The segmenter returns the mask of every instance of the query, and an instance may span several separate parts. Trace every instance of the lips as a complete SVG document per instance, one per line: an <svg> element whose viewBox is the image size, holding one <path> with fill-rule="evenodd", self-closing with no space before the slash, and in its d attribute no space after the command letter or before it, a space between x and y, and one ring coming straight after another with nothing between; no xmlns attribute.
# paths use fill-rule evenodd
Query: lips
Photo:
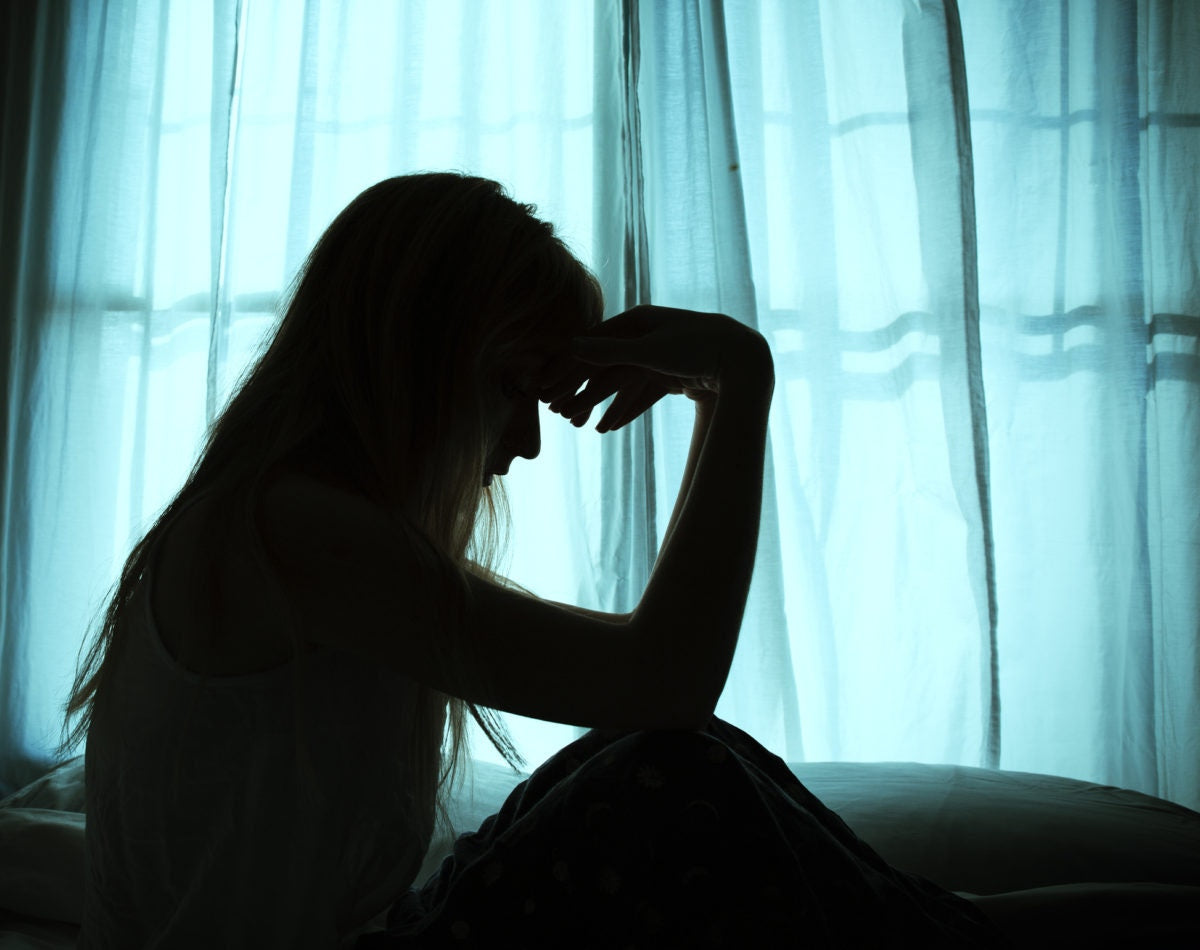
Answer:
<svg viewBox="0 0 1200 950"><path fill-rule="evenodd" d="M503 468L499 468L485 472L483 483L485 487L491 484L493 477L507 475L512 463L513 459L511 458L505 462Z"/></svg>

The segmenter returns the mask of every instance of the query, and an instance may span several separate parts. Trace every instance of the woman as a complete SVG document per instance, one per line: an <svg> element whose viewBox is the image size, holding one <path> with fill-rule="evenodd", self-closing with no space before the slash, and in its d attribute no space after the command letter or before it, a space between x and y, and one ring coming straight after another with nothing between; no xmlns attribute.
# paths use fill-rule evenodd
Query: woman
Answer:
<svg viewBox="0 0 1200 950"><path fill-rule="evenodd" d="M642 306L602 323L599 287L545 225L491 182L447 173L385 180L362 193L338 216L307 259L272 343L241 383L183 488L131 554L72 692L73 741L87 733L88 872L82 946L347 946L393 903L388 932L362 937L362 945L665 945L805 938L816 945L901 936L920 942L991 945L998 937L971 904L886 865L753 740L712 716L733 655L752 570L773 366L764 338L729 317ZM697 406L693 442L678 500L650 581L634 612L617 616L545 601L513 588L489 569L499 494L493 477L539 452L539 400L579 427L611 395L598 429L619 429L667 393L685 393ZM511 762L516 754L488 708L594 728L537 771L422 889L410 889L460 750L468 712Z"/></svg>

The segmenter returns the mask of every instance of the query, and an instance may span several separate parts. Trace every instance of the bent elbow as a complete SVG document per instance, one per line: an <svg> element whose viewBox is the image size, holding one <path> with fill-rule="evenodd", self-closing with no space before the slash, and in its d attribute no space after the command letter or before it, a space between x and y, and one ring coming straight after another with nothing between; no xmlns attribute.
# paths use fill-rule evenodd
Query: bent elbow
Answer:
<svg viewBox="0 0 1200 950"><path fill-rule="evenodd" d="M638 644L642 657L640 664L643 675L636 678L640 683L640 692L649 699L651 707L657 710L657 727L683 731L701 731L709 725L725 685L732 660L732 650L722 648L718 639L705 651L705 640L686 630L678 629L667 623L648 623L645 613L634 612L631 639Z"/></svg>

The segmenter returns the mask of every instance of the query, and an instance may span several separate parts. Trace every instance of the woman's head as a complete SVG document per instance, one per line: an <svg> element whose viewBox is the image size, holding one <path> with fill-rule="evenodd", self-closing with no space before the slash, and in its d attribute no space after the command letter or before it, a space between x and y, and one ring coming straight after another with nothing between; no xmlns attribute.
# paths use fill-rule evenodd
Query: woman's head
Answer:
<svg viewBox="0 0 1200 950"><path fill-rule="evenodd" d="M494 448L494 403L513 365L523 366L533 353L547 353L601 318L602 301L597 283L531 208L511 200L494 181L438 172L388 179L365 190L336 218L315 246L294 286L279 333L257 369L277 378L287 375L317 426L298 452L339 454L344 476L380 504L403 509L454 557L464 553Z"/></svg>

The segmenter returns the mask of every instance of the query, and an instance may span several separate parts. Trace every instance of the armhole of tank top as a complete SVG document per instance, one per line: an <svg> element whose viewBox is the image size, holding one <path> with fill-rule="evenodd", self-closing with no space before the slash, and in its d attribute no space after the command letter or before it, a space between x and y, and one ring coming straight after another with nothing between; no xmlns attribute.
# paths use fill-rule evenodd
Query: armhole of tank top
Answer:
<svg viewBox="0 0 1200 950"><path fill-rule="evenodd" d="M187 501L174 515L152 546L148 554L140 595L143 601L140 610L151 649L160 662L181 678L192 684L223 685L245 685L291 674L295 660L294 656L282 664L266 669L244 673L205 675L188 669L174 657L163 641L154 609L153 593L161 547L167 533L179 517L206 494L200 493ZM331 652L331 648L323 646L313 651L319 653Z"/></svg>
<svg viewBox="0 0 1200 950"><path fill-rule="evenodd" d="M154 609L154 590L163 544L167 535L182 514L204 497L205 493L201 492L190 499L173 515L153 543L147 555L147 561L140 593L142 600L140 612L150 646L155 656L175 674L192 683L214 680L218 677L207 677L188 669L174 657L162 639L157 618Z"/></svg>

